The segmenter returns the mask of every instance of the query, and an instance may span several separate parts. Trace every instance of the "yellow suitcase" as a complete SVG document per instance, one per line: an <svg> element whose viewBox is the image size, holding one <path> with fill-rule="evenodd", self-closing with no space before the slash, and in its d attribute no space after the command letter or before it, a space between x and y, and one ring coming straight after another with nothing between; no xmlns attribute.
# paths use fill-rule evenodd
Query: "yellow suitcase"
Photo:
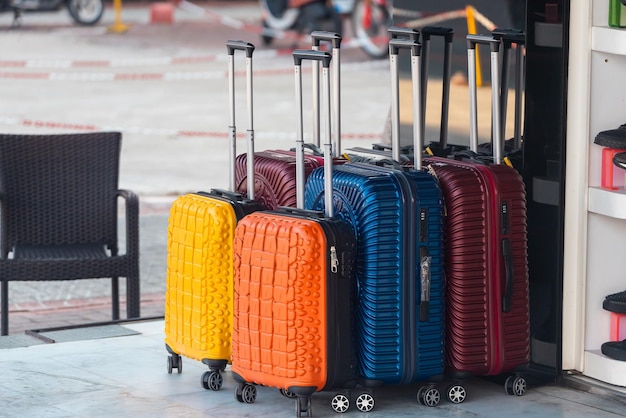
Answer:
<svg viewBox="0 0 626 418"><path fill-rule="evenodd" d="M170 211L168 229L168 250L165 311L165 344L169 354L167 366L170 375L175 368L182 373L182 356L200 361L208 366L210 370L203 374L201 381L205 389L220 390L223 379L220 373L230 361L233 323L233 246L234 232L238 221L248 214L265 208L258 202L253 200L253 187L248 187L252 192L249 200L236 192L214 189L209 192L200 192L183 195L175 200ZM229 72L234 73L233 58L234 50L243 50L247 52L248 86L251 86L251 58L254 45L239 41L228 41ZM230 163L231 173L230 190L234 190L235 129L233 112L231 116L230 134L231 148ZM253 137L252 129L248 129L248 140L252 143ZM254 153L253 147L249 146L248 153ZM254 182L254 176L249 176L249 182ZM233 94L234 82L229 92ZM248 102L250 115L252 103Z"/></svg>

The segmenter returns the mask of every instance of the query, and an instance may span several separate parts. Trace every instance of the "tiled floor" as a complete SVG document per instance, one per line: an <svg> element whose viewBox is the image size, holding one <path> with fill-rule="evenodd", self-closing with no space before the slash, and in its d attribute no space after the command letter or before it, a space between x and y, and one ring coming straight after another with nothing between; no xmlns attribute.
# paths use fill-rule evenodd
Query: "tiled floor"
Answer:
<svg viewBox="0 0 626 418"><path fill-rule="evenodd" d="M227 368L222 390L215 392L202 389L199 377L208 369L202 363L183 358L184 372L168 375L166 364L167 354L163 341L163 320L154 320L116 326L128 336L113 337L116 328L109 329L108 338L92 339L104 333L92 328L74 331L65 342L41 343L25 347L0 350L0 417L152 417L295 417L295 401L282 397L276 389L260 387L255 404L240 404L233 397L235 385ZM375 409L369 413L362 413L352 408L345 417L508 417L607 417L626 416L626 404L590 393L556 385L530 386L523 397L506 395L500 385L481 379L467 381L468 396L465 402L456 405L444 400L437 407L425 407L415 401L417 386L385 387L377 392ZM336 417L330 406L331 392L314 394L311 411L315 417ZM59 334L46 334L61 342Z"/></svg>

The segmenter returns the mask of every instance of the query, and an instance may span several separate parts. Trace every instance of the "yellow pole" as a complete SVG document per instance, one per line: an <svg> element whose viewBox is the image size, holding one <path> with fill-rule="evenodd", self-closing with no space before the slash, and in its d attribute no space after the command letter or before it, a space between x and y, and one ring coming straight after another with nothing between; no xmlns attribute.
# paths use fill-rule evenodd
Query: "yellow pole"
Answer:
<svg viewBox="0 0 626 418"><path fill-rule="evenodd" d="M121 18L122 0L113 0L114 11L115 15L115 19L114 23L108 27L108 32L121 33L125 32L129 29L129 25L122 23Z"/></svg>
<svg viewBox="0 0 626 418"><path fill-rule="evenodd" d="M474 7L467 5L466 8L466 15L468 31L468 34L477 34L476 23L474 12ZM482 86L482 75L479 56L478 45L476 45L475 53L476 65L476 86L478 87Z"/></svg>

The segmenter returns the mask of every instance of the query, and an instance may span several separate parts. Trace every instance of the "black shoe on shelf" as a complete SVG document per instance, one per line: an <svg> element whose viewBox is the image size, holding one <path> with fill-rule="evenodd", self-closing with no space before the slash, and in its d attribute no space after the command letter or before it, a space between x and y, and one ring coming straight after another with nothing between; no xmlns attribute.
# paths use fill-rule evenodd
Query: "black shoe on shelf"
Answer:
<svg viewBox="0 0 626 418"><path fill-rule="evenodd" d="M606 356L615 360L626 361L626 340L621 341L616 341L606 342L601 345L601 352Z"/></svg>
<svg viewBox="0 0 626 418"><path fill-rule="evenodd" d="M603 304L603 308L608 311L622 314L626 314L626 290L621 292L617 293L606 296Z"/></svg>
<svg viewBox="0 0 626 418"><path fill-rule="evenodd" d="M599 132L595 138L594 141L595 144L610 148L617 149L622 149L626 150L626 124L624 124L615 129L608 130Z"/></svg>
<svg viewBox="0 0 626 418"><path fill-rule="evenodd" d="M614 155L612 160L614 165L620 168L625 169L626 169L626 152L619 152Z"/></svg>

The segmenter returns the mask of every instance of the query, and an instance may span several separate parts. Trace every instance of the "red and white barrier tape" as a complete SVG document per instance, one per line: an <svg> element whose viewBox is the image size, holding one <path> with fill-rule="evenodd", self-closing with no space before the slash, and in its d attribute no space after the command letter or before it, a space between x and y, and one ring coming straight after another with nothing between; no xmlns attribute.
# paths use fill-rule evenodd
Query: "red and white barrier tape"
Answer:
<svg viewBox="0 0 626 418"><path fill-rule="evenodd" d="M120 131L128 134L154 136L179 137L200 137L222 139L228 138L228 134L226 130L222 131L200 131L150 128L134 127L99 126L94 124L87 124L58 122L25 118L5 117L0 116L0 126L18 126L41 129L54 129L74 131ZM289 141L295 141L295 133L279 132L257 132L255 134L255 138L264 139L273 139ZM342 133L342 140L378 140L382 138L382 133ZM245 132L238 132L238 138L243 139L247 136Z"/></svg>
<svg viewBox="0 0 626 418"><path fill-rule="evenodd" d="M6 72L0 72L0 79L42 80L59 81L171 81L182 81L197 80L220 79L227 77L227 71L182 72L144 73L124 73L106 72L96 73L74 72L63 73L59 72ZM389 64L384 61L367 61L363 62L358 62L342 64L342 71L361 71L365 68L372 69L386 69ZM293 67L288 67L278 68L254 69L254 76L272 76L276 75L289 74L293 72ZM239 76L245 75L245 71L239 71L234 75ZM311 69L304 69L305 72Z"/></svg>

